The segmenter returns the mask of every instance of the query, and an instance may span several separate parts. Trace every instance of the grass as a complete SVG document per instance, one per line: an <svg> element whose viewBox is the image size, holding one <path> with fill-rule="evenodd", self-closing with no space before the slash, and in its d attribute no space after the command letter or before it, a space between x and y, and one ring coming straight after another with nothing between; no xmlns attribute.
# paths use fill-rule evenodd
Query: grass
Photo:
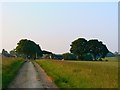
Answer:
<svg viewBox="0 0 120 90"><path fill-rule="evenodd" d="M104 60L108 60L110 62L118 62L118 58L120 57L108 57L104 59L103 58L103 62Z"/></svg>
<svg viewBox="0 0 120 90"><path fill-rule="evenodd" d="M46 72L49 76L53 78L53 80L57 85L58 87L63 88L117 88L118 86L118 62L100 62L82 61L74 61L76 62L70 61L65 61L49 60L36 60L36 61Z"/></svg>
<svg viewBox="0 0 120 90"><path fill-rule="evenodd" d="M13 80L19 69L23 63L24 61L20 58L2 58L2 88L6 88L12 80Z"/></svg>

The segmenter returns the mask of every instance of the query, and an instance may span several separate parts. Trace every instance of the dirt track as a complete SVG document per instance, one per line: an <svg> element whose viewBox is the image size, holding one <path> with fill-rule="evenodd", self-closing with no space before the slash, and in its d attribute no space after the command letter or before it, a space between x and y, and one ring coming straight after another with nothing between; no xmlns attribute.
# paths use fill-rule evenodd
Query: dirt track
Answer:
<svg viewBox="0 0 120 90"><path fill-rule="evenodd" d="M8 88L57 88L55 84L50 80L49 79L49 78L41 67L35 63L34 64L31 62L25 62L23 66L21 68L18 74L15 78L10 84Z"/></svg>

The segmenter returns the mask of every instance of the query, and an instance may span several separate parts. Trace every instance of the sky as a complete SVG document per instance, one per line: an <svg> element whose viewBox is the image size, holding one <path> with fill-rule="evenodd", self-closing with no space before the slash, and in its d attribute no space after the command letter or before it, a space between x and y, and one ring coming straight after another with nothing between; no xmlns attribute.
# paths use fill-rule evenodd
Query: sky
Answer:
<svg viewBox="0 0 120 90"><path fill-rule="evenodd" d="M0 14L1 32L0 34L2 41L0 45L2 45L2 49L1 47L0 50L5 49L8 51L12 50L16 47L19 40L24 39L28 39L32 40L38 44L39 44L42 50L46 50L50 51L54 53L60 54L64 53L69 52L71 42L79 38L84 38L88 40L93 39L97 39L101 41L107 46L109 50L113 52L118 51L118 3L116 2L10 2L8 3L2 3L2 7L0 4L0 10L2 14Z"/></svg>

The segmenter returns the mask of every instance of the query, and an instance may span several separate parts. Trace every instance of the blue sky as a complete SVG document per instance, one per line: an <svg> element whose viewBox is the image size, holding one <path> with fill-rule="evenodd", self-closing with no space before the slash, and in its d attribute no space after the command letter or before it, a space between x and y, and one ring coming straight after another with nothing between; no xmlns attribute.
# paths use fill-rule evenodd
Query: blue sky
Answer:
<svg viewBox="0 0 120 90"><path fill-rule="evenodd" d="M51 51L55 53L62 53L69 52L71 42L80 37L83 37L87 39L87 40L92 39L96 39L100 40L105 44L106 44L109 50L113 52L118 51L118 9L117 2L83 2L59 2L41 3L43 2L35 3L37 2L32 3L28 2L27 3L23 2L16 3L10 2L12 3L3 3L2 10L2 48L4 48L9 51L16 47L17 43L20 39L24 39L26 38L34 41L38 44L39 44L42 49L45 50Z"/></svg>

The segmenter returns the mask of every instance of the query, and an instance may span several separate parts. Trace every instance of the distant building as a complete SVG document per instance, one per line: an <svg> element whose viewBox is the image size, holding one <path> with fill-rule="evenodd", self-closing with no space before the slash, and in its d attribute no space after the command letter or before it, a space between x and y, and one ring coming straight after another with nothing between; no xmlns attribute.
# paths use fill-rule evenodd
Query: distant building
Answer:
<svg viewBox="0 0 120 90"><path fill-rule="evenodd" d="M43 54L42 59L52 59L59 60L63 60L63 56L58 54L59 55L55 54L54 54L51 52L43 50L42 53Z"/></svg>
<svg viewBox="0 0 120 90"><path fill-rule="evenodd" d="M48 51L43 50L42 53L43 54L42 58L45 59L52 59L52 57L53 53Z"/></svg>

